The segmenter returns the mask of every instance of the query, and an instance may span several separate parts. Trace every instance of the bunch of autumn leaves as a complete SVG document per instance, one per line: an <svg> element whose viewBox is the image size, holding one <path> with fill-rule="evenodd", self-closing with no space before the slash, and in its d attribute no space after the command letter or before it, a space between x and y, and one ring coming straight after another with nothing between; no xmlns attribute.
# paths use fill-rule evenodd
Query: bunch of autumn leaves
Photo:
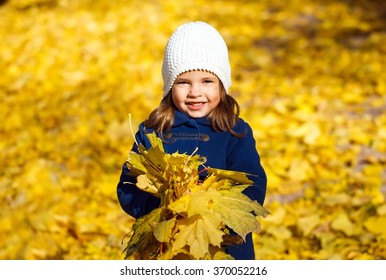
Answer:
<svg viewBox="0 0 386 280"><path fill-rule="evenodd" d="M199 179L199 167L204 164L205 158L198 155L190 155L177 153L169 154L165 153L161 139L153 133L147 135L152 147L147 149L139 143L139 153L130 152L126 163L130 170L130 174L137 177L137 187L160 198L160 206L144 216L136 220L132 227L132 234L124 251L126 254L125 259L233 259L224 249L224 245L243 243L247 233L259 231L260 225L257 216L267 217L268 211L255 201L253 201L241 192L252 183L246 173L209 168L205 169L208 174L203 181Z"/></svg>

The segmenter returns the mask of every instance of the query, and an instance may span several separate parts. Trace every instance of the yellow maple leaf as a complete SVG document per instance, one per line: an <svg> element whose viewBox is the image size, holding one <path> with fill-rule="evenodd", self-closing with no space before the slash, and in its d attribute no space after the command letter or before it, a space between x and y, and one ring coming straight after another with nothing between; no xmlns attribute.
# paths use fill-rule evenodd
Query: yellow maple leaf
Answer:
<svg viewBox="0 0 386 280"><path fill-rule="evenodd" d="M174 236L175 241L172 244L173 250L177 250L182 248L186 245L189 246L189 251L192 256L196 259L200 259L204 258L206 254L209 254L209 245L220 246L222 241L223 231L219 227L221 223L221 218L217 215L196 215L189 218L179 221L178 222L180 231Z"/></svg>
<svg viewBox="0 0 386 280"><path fill-rule="evenodd" d="M385 239L386 237L386 216L373 216L375 217L370 217L366 220L364 224L365 228L373 233L382 235Z"/></svg>
<svg viewBox="0 0 386 280"><path fill-rule="evenodd" d="M320 221L320 217L319 214L313 214L303 217L299 218L297 223L298 227L302 230L303 234L306 236L318 225Z"/></svg>
<svg viewBox="0 0 386 280"><path fill-rule="evenodd" d="M351 236L356 235L360 232L360 228L353 223L349 218L345 212L340 212L337 217L332 221L331 226L333 229L342 231L343 232L348 236Z"/></svg>
<svg viewBox="0 0 386 280"><path fill-rule="evenodd" d="M158 196L158 189L153 181L151 181L149 177L143 174L137 176L137 182L136 184L138 188L142 190L153 194L157 196Z"/></svg>
<svg viewBox="0 0 386 280"><path fill-rule="evenodd" d="M161 222L156 225L153 231L155 238L160 242L169 242L172 237L173 228L174 228L176 221L176 217L172 218L172 219L164 221Z"/></svg>

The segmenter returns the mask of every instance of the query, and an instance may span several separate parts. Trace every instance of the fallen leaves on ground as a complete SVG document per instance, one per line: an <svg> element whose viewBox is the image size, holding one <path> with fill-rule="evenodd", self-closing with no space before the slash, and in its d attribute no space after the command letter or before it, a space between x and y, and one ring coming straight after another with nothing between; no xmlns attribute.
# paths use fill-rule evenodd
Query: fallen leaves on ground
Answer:
<svg viewBox="0 0 386 280"><path fill-rule="evenodd" d="M124 1L8 0L0 5L0 65L3 70L0 79L0 114L2 122L0 126L0 198L2 209L0 216L0 259L122 259L122 240L134 221L119 208L115 193L121 167L132 144L127 116L130 112L137 126L161 100L161 66L164 46L172 31L187 20L204 20L218 28L229 46L233 80L231 91L241 105L242 117L251 124L268 178L268 191L265 207L273 214L261 221L262 231L254 237L257 259L386 259L385 227L386 163L386 55L385 9L382 0L326 1L296 0L284 3L280 1L212 1L209 8L206 1Z"/></svg>

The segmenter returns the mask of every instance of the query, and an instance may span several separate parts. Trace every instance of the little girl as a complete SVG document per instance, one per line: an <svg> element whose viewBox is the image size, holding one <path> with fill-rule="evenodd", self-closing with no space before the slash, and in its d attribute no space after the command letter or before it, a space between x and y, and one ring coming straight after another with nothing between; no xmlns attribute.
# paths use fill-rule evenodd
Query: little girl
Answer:
<svg viewBox="0 0 386 280"><path fill-rule="evenodd" d="M265 197L267 180L264 169L261 165L251 127L239 117L239 106L235 99L228 95L231 84L231 71L228 56L228 49L222 37L214 27L203 22L190 22L179 27L171 36L166 46L162 70L163 82L163 98L160 104L139 127L136 138L137 143L142 143L147 149L152 146L144 134L154 132L162 139L165 152L170 153L177 152L191 154L198 148L197 153L207 159L205 166L215 168L245 172L251 174L250 179L254 181L253 185L244 190L244 194L263 205ZM160 199L147 192L142 191L132 184L125 184L125 182L136 183L136 178L130 176L127 167L124 163L117 191L118 199L123 210L133 217L138 218L148 213L159 206ZM226 246L226 251L236 259L255 259L252 238L252 234L248 234L245 242L239 245ZM133 150L138 152L138 147L134 143Z"/></svg>

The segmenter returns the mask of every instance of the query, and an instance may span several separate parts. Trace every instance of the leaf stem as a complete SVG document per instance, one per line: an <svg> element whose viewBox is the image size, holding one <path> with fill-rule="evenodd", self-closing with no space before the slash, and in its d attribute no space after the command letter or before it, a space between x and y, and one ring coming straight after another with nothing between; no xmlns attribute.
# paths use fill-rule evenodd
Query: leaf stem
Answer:
<svg viewBox="0 0 386 280"><path fill-rule="evenodd" d="M138 146L138 142L136 140L135 135L133 131L131 116L131 113L128 114L129 118L129 127L133 138L135 143L136 143L137 147Z"/></svg>

